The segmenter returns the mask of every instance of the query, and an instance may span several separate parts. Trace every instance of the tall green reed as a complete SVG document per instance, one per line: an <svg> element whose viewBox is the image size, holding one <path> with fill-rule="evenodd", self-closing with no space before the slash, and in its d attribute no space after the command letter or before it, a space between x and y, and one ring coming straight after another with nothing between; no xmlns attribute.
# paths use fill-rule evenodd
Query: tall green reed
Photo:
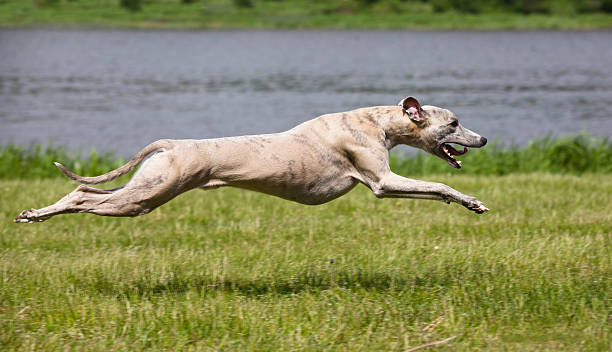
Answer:
<svg viewBox="0 0 612 352"><path fill-rule="evenodd" d="M547 136L533 141L524 147L512 146L504 146L496 142L481 149L474 149L459 158L463 161L463 168L459 170L452 169L443 161L429 154L419 153L412 155L399 155L392 152L390 161L391 167L396 173L407 175L440 174L451 173L489 175L504 175L512 173L522 173L541 172L579 174L584 173L612 173L612 142L607 138L599 138L585 133L573 136L554 138ZM101 154L93 150L85 157L67 151L61 147L36 145L24 147L13 144L8 144L0 148L0 179L28 179L57 177L62 175L53 164L53 160L60 162L70 170L81 175L97 175L107 172L124 164L125 160L110 153Z"/></svg>
<svg viewBox="0 0 612 352"><path fill-rule="evenodd" d="M60 147L35 145L24 147L13 144L8 144L0 148L0 179L9 179L14 178L25 179L48 178L62 176L61 172L54 166L53 161L60 162L70 170L78 174L85 175L95 175L104 173L116 168L124 164L125 160L116 156L112 153L106 153L100 154L94 150L90 150L88 157L82 157L78 154L69 152Z"/></svg>
<svg viewBox="0 0 612 352"><path fill-rule="evenodd" d="M458 158L464 162L461 170L452 170L446 163L435 157L428 154L421 153L411 156L403 157L395 154L391 154L391 167L395 172L406 175L437 174L455 172L464 174L503 175L514 173L522 173L541 172L574 174L589 173L612 173L612 142L607 138L598 138L585 133L572 136L554 138L548 136L534 140L523 147L513 146L504 146L498 143L494 143L481 149L472 149L466 154Z"/></svg>

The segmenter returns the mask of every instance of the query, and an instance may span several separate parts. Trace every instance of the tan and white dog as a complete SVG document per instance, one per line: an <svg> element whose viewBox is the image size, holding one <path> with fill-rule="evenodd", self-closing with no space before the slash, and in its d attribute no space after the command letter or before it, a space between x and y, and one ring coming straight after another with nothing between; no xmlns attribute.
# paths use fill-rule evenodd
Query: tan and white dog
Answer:
<svg viewBox="0 0 612 352"><path fill-rule="evenodd" d="M455 202L479 214L489 210L475 198L461 193L444 184L415 180L400 176L390 171L388 151L399 143L419 148L439 157L456 169L462 166L453 156L467 153L467 147L460 151L453 148L450 143L479 148L487 144L485 138L461 126L452 111L432 106L421 106L415 98L407 97L396 106L379 106L323 115L283 133L198 140L159 140L147 146L124 166L100 176L83 177L70 172L60 164L55 163L66 176L83 184L97 184L112 180L128 172L153 153L125 186L111 190L103 190L81 185L56 203L40 209L25 210L15 218L15 222L28 223L43 221L55 215L67 213L90 213L106 216L134 216L146 214L180 194L195 188L208 189L230 186L261 192L304 204L315 205L328 202L343 195L360 183L371 189L376 197L415 198Z"/></svg>

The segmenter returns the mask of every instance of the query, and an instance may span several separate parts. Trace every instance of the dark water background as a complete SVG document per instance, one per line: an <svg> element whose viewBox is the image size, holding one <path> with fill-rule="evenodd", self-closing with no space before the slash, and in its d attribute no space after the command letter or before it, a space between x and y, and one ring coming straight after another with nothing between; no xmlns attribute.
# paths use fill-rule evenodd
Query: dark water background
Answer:
<svg viewBox="0 0 612 352"><path fill-rule="evenodd" d="M442 106L454 111L465 126L506 144L523 144L544 134L567 135L585 130L600 136L612 136L612 31L548 32L305 31L134 31L112 30L4 30L0 31L0 143L15 142L21 144L38 143L65 146L74 151L95 149L130 156L148 143L160 138L203 138L282 131L321 114L374 105L392 105L407 95L414 95L424 104Z"/></svg>

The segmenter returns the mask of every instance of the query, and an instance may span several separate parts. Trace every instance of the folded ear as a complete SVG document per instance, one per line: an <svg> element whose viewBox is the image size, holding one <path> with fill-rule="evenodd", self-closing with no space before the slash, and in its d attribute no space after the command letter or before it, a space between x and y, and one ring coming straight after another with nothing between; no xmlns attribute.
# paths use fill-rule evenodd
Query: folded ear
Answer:
<svg viewBox="0 0 612 352"><path fill-rule="evenodd" d="M404 99L397 104L402 107L404 112L409 115L410 119L416 122L420 122L425 120L425 115L422 109L420 104L416 98L409 96Z"/></svg>

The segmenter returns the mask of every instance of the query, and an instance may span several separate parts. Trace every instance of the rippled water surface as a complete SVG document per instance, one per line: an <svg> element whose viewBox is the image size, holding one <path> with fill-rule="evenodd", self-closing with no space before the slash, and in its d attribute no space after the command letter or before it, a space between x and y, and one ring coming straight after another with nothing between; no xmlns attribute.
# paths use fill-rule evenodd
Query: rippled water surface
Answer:
<svg viewBox="0 0 612 352"><path fill-rule="evenodd" d="M392 105L407 95L415 95L422 103L449 108L457 114L464 125L492 139L521 144L550 132L556 135L572 134L585 130L600 136L612 136L612 32L450 32L368 31L186 31L26 30L0 30L0 143L13 142L24 144L35 142L66 146L73 150L114 150L125 156L130 156L151 141L161 138L202 138L283 131L321 114L374 105Z"/></svg>

